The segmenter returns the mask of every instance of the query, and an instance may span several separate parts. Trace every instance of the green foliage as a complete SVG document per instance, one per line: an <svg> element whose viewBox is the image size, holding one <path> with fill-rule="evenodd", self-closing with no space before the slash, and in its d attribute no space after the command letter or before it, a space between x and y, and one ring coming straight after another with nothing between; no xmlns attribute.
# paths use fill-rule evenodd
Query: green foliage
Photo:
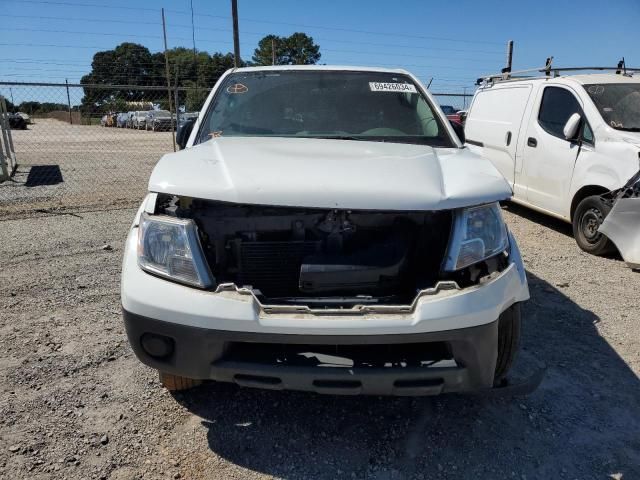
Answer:
<svg viewBox="0 0 640 480"><path fill-rule="evenodd" d="M164 52L151 53L148 48L136 43L124 42L110 50L98 52L94 55L90 73L82 77L80 83L86 85L80 109L87 116L100 114L111 111L124 111L138 108L128 108L135 102L151 102L165 109L169 109L167 91L163 89L150 89L126 88L126 86L146 86L163 87L167 85L165 59ZM190 111L196 111L201 108L210 90L225 71L234 67L234 56L230 53L211 53L178 47L167 51L171 86L192 87L187 90L179 92L178 107ZM259 65L271 65L271 38L276 42L276 64L315 64L320 58L319 46L313 43L313 39L303 33L295 33L288 37L266 36L260 42L253 57L254 62Z"/></svg>
<svg viewBox="0 0 640 480"><path fill-rule="evenodd" d="M86 85L167 86L164 52L152 53L144 46L132 43L122 43L113 50L98 52L94 55L91 72L81 78L81 83ZM206 52L196 52L181 46L167 51L172 88L178 82L178 86L192 86L204 91L205 96L221 75L228 69L233 67L233 55L218 53L211 55ZM81 109L86 115L96 114L112 111L126 111L128 103L145 101L159 104L161 108L168 109L167 90L127 88L107 88L86 86L84 90ZM183 106L188 95L190 106L201 105L204 101L197 92L191 95L181 92L178 103Z"/></svg>
<svg viewBox="0 0 640 480"><path fill-rule="evenodd" d="M37 101L26 101L21 103L16 107L15 106L15 111L18 111L26 113L30 115L33 114L42 114L60 110L67 111L68 109L68 105L64 104L45 102L42 103Z"/></svg>
<svg viewBox="0 0 640 480"><path fill-rule="evenodd" d="M274 35L267 35L260 40L257 47L254 52L252 59L255 65L272 65L272 45L275 45L276 65L304 65L315 64L321 59L320 46L314 43L313 38L301 32L297 32L287 37L281 37Z"/></svg>

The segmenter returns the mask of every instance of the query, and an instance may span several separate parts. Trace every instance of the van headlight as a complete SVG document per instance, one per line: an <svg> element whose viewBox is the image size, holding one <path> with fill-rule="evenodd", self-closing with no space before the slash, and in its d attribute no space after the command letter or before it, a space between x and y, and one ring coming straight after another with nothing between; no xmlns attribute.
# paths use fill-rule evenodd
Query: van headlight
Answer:
<svg viewBox="0 0 640 480"><path fill-rule="evenodd" d="M499 202L490 204L456 210L454 214L453 230L449 243L444 267L445 271L456 271L496 255L508 249L508 237L507 230L502 217Z"/></svg>
<svg viewBox="0 0 640 480"><path fill-rule="evenodd" d="M189 219L180 219L167 216L153 216L143 213L140 218L138 237L138 246L137 257L140 268L148 272L189 285L204 288L212 287L213 281L212 276L203 254L195 223Z"/></svg>

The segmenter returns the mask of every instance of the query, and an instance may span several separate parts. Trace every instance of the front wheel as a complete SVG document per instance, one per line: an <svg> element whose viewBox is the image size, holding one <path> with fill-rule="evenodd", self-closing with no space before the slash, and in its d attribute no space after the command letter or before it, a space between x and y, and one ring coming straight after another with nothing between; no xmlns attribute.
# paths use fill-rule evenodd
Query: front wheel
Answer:
<svg viewBox="0 0 640 480"><path fill-rule="evenodd" d="M500 315L498 326L498 353L494 377L494 385L500 385L514 363L519 346L520 341L521 321L521 313L520 304L516 303Z"/></svg>
<svg viewBox="0 0 640 480"><path fill-rule="evenodd" d="M602 223L609 212L611 208L597 195L593 195L585 198L579 203L574 213L572 222L573 228L573 235L579 247L584 251L594 255L602 255L613 251L614 247L612 243L606 236L599 232L599 228Z"/></svg>

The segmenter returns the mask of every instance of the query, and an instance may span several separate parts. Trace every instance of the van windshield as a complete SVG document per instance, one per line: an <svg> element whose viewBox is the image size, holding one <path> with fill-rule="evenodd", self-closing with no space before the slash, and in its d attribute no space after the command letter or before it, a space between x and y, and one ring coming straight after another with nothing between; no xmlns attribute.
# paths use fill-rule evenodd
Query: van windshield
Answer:
<svg viewBox="0 0 640 480"><path fill-rule="evenodd" d="M606 123L610 126L615 129L627 131L636 131L640 132L640 82L638 83L606 84L592 84L584 86Z"/></svg>
<svg viewBox="0 0 640 480"><path fill-rule="evenodd" d="M409 77L401 74L377 72L321 71L275 71L238 72L228 76L208 108L198 135L198 144L219 136L284 137L313 138L410 143L453 148L453 143L428 100Z"/></svg>

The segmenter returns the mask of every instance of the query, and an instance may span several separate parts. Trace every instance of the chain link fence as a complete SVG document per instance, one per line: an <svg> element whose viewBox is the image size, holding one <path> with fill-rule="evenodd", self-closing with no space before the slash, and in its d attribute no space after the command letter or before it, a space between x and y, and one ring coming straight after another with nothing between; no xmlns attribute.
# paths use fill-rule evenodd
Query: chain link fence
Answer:
<svg viewBox="0 0 640 480"><path fill-rule="evenodd" d="M0 93L13 108L14 117L21 117L24 123L15 118L11 131L18 166L10 178L0 182L0 216L41 211L99 209L135 205L144 195L148 178L153 166L162 155L174 150L172 127L176 122L176 117L160 118L152 125L145 122L147 112L153 108L170 109L167 88L130 86L0 83ZM182 88L173 90L171 97L175 103L175 95L184 96L192 93Z"/></svg>
<svg viewBox="0 0 640 480"><path fill-rule="evenodd" d="M0 83L0 96L5 97L12 113L26 121L23 126L16 120L11 130L17 165L10 179L0 179L0 218L58 211L71 212L136 206L145 195L148 179L155 164L163 154L174 151L173 128L180 118L166 114L149 121L148 111L153 110L173 110L173 105L186 106L202 105L209 90L182 87L173 89L170 96L167 87L151 86L138 86L13 83ZM438 97L443 105L453 105L458 108L468 104L471 95L438 93Z"/></svg>

